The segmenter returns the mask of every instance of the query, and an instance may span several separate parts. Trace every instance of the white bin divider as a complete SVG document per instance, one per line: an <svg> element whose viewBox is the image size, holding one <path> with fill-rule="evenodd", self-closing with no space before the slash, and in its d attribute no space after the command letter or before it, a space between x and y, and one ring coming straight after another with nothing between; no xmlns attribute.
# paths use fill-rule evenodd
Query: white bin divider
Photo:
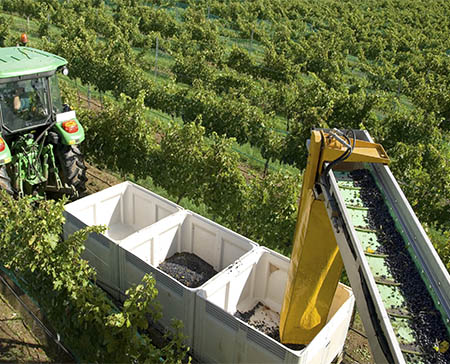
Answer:
<svg viewBox="0 0 450 364"><path fill-rule="evenodd" d="M181 251L186 251L196 255L213 266L214 269L219 272L231 264L257 246L255 242L219 224L193 212L189 211L189 214L183 224L179 242Z"/></svg>
<svg viewBox="0 0 450 364"><path fill-rule="evenodd" d="M108 213L110 218L111 218L115 210L114 208L104 209L101 220L98 215L100 211L99 205L104 202L113 200L115 205L123 194L126 189L129 185L129 182L124 182L87 196L65 205L65 210L82 221L87 226L107 224L108 218L104 215Z"/></svg>
<svg viewBox="0 0 450 364"><path fill-rule="evenodd" d="M146 235L145 239L130 238L120 244L119 254L121 278L121 289L126 291L132 284L140 282L145 272L154 275L158 292L158 300L163 308L163 317L159 323L166 329L170 329L170 322L173 317L182 320L184 325L184 333L187 337L186 344L192 346L193 342L195 303L195 294L202 286L195 288L187 287L169 275L157 268L164 261L176 253L186 252L195 254L210 264L219 272L215 277L219 277L222 272L228 273L239 264L239 259L248 254L255 248L256 244L242 236L222 226L189 211L181 211L162 220L148 228L140 231L139 235Z"/></svg>
<svg viewBox="0 0 450 364"><path fill-rule="evenodd" d="M156 266L167 258L170 250L171 246L171 242L175 239L180 227L186 219L188 212L183 210L168 216L145 228L140 230L121 241L119 245L125 250L133 254L148 264Z"/></svg>
<svg viewBox="0 0 450 364"><path fill-rule="evenodd" d="M287 278L289 259L264 247L259 247L240 260L242 264L231 271L215 277L206 283L197 293L195 308L194 337L193 353L201 360L207 362L260 363L272 362L293 363L329 363L342 351L354 305L354 297L350 289L341 284L338 286L329 315L327 323L310 344L300 351L292 350L234 316L237 310L244 312L250 310L259 302L270 308L275 314L280 312Z"/></svg>
<svg viewBox="0 0 450 364"><path fill-rule="evenodd" d="M131 182L124 182L66 205L64 214L66 218L64 229L65 236L87 226L102 224L107 225L108 230L102 234L90 234L85 244L85 249L82 256L97 270L97 282L111 294L120 300L123 296L120 292L121 288L120 279L119 255L117 244L131 240L138 242L146 238L146 234L153 229L155 229L157 224L174 214L184 210L178 205Z"/></svg>
<svg viewBox="0 0 450 364"><path fill-rule="evenodd" d="M207 291L203 288L198 290L197 295L222 308L228 312L235 312L238 301L250 275L254 266L258 261L264 251L257 246L252 252L245 255L229 266L219 274L216 275L207 282Z"/></svg>

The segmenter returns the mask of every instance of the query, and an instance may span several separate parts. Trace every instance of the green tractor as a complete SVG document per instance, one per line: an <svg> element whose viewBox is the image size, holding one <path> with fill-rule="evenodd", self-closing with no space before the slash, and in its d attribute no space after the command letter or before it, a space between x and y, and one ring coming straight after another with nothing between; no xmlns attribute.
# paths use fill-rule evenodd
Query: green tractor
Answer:
<svg viewBox="0 0 450 364"><path fill-rule="evenodd" d="M66 105L62 104L56 72L67 74L66 60L50 53L28 47L12 47L0 48L0 187L12 195L20 197L26 194L41 196L47 193L65 194L71 198L76 198L85 192L86 170L83 157L78 147L85 137L83 128L73 111Z"/></svg>

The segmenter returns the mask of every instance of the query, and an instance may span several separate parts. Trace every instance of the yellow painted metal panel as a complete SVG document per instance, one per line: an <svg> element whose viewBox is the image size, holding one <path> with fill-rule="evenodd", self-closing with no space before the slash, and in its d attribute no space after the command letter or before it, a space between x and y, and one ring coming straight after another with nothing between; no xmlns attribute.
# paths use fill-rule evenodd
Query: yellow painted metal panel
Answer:
<svg viewBox="0 0 450 364"><path fill-rule="evenodd" d="M343 265L329 218L323 202L314 197L314 186L323 168L325 162L332 162L347 152L347 147L340 142L337 137L323 131L313 130L311 134L309 153L302 186L301 196L287 285L280 317L280 337L282 342L288 344L308 344L325 324L342 269ZM381 145L357 140L352 152L344 162L354 162L389 163L389 158ZM353 145L353 139L350 139L350 145Z"/></svg>
<svg viewBox="0 0 450 364"><path fill-rule="evenodd" d="M352 152L345 162L379 163L388 164L390 160L383 147L379 144L358 140L356 140L355 146ZM318 171L320 174L324 162L330 162L336 159L346 152L347 148L339 142L335 140L329 142L327 141L322 153ZM350 137L351 145L354 140Z"/></svg>
<svg viewBox="0 0 450 364"><path fill-rule="evenodd" d="M294 251L301 250L300 254L293 254L291 260L295 260L295 264L291 264L289 272L289 280L281 313L280 324L280 338L283 343L307 345L317 334L325 324L342 270L343 264L326 209L323 202L319 200L312 200L305 239L296 234L294 242Z"/></svg>

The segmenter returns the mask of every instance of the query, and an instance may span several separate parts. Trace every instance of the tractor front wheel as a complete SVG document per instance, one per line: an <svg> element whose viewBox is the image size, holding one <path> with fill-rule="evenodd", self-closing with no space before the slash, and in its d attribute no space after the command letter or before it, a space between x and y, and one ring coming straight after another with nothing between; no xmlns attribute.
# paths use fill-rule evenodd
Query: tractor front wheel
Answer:
<svg viewBox="0 0 450 364"><path fill-rule="evenodd" d="M82 154L77 146L57 145L55 152L56 156L59 162L59 174L63 184L68 187L72 188L74 197L79 197L83 195L86 189L85 184L87 180L86 175L86 167L84 163L84 159Z"/></svg>

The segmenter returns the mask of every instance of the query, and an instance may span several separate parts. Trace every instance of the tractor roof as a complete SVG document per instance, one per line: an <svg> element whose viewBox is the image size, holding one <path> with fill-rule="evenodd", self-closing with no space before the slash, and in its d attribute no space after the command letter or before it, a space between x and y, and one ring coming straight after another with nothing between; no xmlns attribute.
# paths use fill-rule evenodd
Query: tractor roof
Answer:
<svg viewBox="0 0 450 364"><path fill-rule="evenodd" d="M47 72L55 70L68 62L63 58L44 51L28 47L7 47L5 48L0 48L0 79L15 77L37 73Z"/></svg>

